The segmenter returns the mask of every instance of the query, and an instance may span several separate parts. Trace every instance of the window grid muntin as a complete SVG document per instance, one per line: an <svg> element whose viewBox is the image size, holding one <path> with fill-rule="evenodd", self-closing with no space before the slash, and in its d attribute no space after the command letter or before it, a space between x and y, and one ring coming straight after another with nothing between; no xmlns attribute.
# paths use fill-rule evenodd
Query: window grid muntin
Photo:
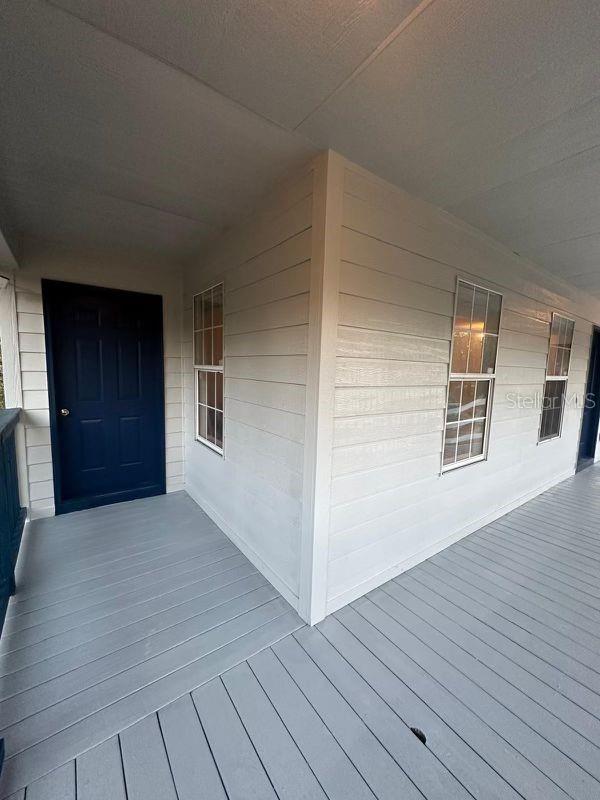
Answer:
<svg viewBox="0 0 600 800"><path fill-rule="evenodd" d="M450 374L454 376L465 375L465 376L478 375L489 376L495 374L495 367L497 359L497 351L502 303L502 296L498 293L470 282L458 279L457 284L452 333L452 342L450 366ZM481 339L481 354L479 360L479 370L470 369L471 355L474 334L473 330L473 321L480 317L483 321L483 326L480 333ZM461 331L460 321L467 318L461 311L461 303L464 296L462 292L463 287L468 287L468 291L472 293L468 321L468 325ZM484 360L488 340L495 342L493 353L493 369L483 370ZM491 329L488 325L490 318L490 298L492 297L497 298L496 321L495 329ZM485 313L479 317L475 317L475 305L477 296L485 293ZM464 359L460 359L461 349L457 344L468 335L468 345ZM457 359L464 363L464 369L457 369Z"/></svg>
<svg viewBox="0 0 600 800"><path fill-rule="evenodd" d="M492 379L487 376L477 379L451 379L449 384L460 384L460 398L457 410L458 416L456 420L448 418L450 407L448 403L446 414L443 460L444 467L448 468L454 465L481 459L485 453L487 427L486 422L488 418L491 400L491 391ZM462 416L463 410L463 400L464 386L469 383L475 383L472 415L468 417ZM464 458L457 459L460 440L461 430L470 426L471 430L469 436L469 455ZM480 384L488 384L485 396L485 414L475 414L477 406L478 390ZM454 458L446 462L446 453L448 442L448 435L450 431L456 431L457 435L454 444ZM481 432L481 448L479 452L474 452L473 446L476 423L483 423L483 428Z"/></svg>
<svg viewBox="0 0 600 800"><path fill-rule="evenodd" d="M195 386L195 426L196 440L223 455L224 438L223 434L224 420L224 370L223 347L224 300L224 288L221 282L193 296L193 355ZM210 341L210 348L205 346Z"/></svg>
<svg viewBox="0 0 600 800"><path fill-rule="evenodd" d="M552 312L544 389L538 436L538 443L546 442L561 437L568 378L572 349L573 338L575 330L575 321L570 318L556 312ZM558 408L547 406L550 387L557 388L560 383L563 387L560 393L560 403ZM555 429L543 435L547 420L551 415L558 421ZM558 353L561 353L560 364L560 375L554 372L558 363ZM568 334L568 342L564 339L560 339ZM553 395L550 399L556 399L558 395ZM558 322L556 332L554 325ZM555 355L552 359L553 350Z"/></svg>
<svg viewBox="0 0 600 800"><path fill-rule="evenodd" d="M223 365L223 283L215 285L193 297L193 358L194 366L205 370L222 369ZM220 308L219 320L215 325L214 321L214 314L215 308ZM205 347L210 341L210 348ZM198 357L200 349L202 358ZM214 306L216 300L219 304ZM209 353L210 359L206 357Z"/></svg>
<svg viewBox="0 0 600 800"><path fill-rule="evenodd" d="M487 456L490 423L498 353L498 346L501 323L502 307L502 295L485 287L459 278L457 283L453 321L446 409L441 460L441 471L446 472L468 464L484 460ZM486 294L485 314L483 318L481 357L479 368L483 370L485 346L488 336L496 340L493 352L492 369L487 372L452 372L455 362L455 350L457 338L457 322L461 297L461 287L467 287L472 292L470 317L468 321L469 340L465 366L469 368L472 338L472 330L477 292ZM478 383L488 382L488 388L485 415L462 420L448 420L451 384L461 381L461 405L459 405L459 416L462 408L462 395L464 383L474 381ZM446 461L448 431L457 430L455 446L455 459L458 454L460 439L460 427L462 423L472 426L469 441L469 456L458 460ZM480 453L473 454L473 446L475 423L483 423ZM495 318L492 330L488 330L488 321L490 321L490 300L493 296Z"/></svg>

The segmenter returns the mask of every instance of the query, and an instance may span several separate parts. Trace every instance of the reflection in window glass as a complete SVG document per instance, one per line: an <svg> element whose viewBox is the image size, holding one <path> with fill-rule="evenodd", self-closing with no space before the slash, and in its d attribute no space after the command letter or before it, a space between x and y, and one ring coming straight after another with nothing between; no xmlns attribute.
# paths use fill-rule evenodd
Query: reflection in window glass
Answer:
<svg viewBox="0 0 600 800"><path fill-rule="evenodd" d="M501 296L497 293L460 280L457 286L456 308L453 327L451 370L449 381L443 456L443 467L448 468L469 460L483 458L485 453L487 429L489 421L490 402L496 365L501 309Z"/></svg>
<svg viewBox="0 0 600 800"><path fill-rule="evenodd" d="M558 437L560 434L560 430L566 386L566 381L558 380L548 380L545 385L540 430L540 440Z"/></svg>
<svg viewBox="0 0 600 800"><path fill-rule="evenodd" d="M540 423L539 441L560 437L564 406L574 330L574 321L553 312L550 331L546 378Z"/></svg>
<svg viewBox="0 0 600 800"><path fill-rule="evenodd" d="M444 466L482 455L484 451L485 429L491 380L487 378L475 381L465 380L451 380L449 387L449 400L446 418L445 443L443 460Z"/></svg>
<svg viewBox="0 0 600 800"><path fill-rule="evenodd" d="M194 297L193 314L194 329L193 336L193 358L196 375L196 394L197 416L196 438L221 452L223 447L223 410L224 406L223 377L223 287L221 283Z"/></svg>

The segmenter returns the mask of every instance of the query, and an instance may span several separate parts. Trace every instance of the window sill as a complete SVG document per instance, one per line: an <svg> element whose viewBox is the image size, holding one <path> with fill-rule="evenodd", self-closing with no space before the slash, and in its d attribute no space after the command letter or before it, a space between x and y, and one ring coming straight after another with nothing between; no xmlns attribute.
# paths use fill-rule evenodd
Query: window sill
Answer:
<svg viewBox="0 0 600 800"><path fill-rule="evenodd" d="M561 433L559 433L559 434L541 439L538 439L537 444L538 445L544 444L561 438Z"/></svg>
<svg viewBox="0 0 600 800"><path fill-rule="evenodd" d="M195 440L196 442L204 446L222 457L223 457L223 448L220 448L209 441L202 438L196 435Z"/></svg>
<svg viewBox="0 0 600 800"><path fill-rule="evenodd" d="M482 454L482 455L455 463L450 465L443 466L440 474L442 476L446 474L471 465L483 462L487 460L487 454Z"/></svg>

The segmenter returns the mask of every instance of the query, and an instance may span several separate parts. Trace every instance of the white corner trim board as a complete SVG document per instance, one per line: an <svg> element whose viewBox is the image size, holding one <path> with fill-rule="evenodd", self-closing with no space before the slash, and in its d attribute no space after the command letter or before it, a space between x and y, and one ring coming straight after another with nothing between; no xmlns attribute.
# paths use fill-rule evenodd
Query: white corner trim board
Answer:
<svg viewBox="0 0 600 800"><path fill-rule="evenodd" d="M309 321L309 346L304 471L303 520L300 573L300 615L313 625L326 615L326 599L332 457L335 390L335 382L341 236L344 166L343 158L329 150L315 161L315 183L313 205L313 229L311 267L311 287Z"/></svg>

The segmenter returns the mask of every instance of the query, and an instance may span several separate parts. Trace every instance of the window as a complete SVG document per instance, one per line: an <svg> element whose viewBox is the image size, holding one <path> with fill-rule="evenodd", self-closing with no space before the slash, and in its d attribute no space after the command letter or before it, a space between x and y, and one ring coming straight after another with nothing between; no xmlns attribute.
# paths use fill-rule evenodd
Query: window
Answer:
<svg viewBox="0 0 600 800"><path fill-rule="evenodd" d="M574 321L553 312L552 317L545 383L539 434L539 441L549 440L560 436L561 430L574 329Z"/></svg>
<svg viewBox="0 0 600 800"><path fill-rule="evenodd" d="M487 438L495 374L502 298L499 294L459 279L457 287L452 340L451 357L444 438L442 469L446 470L472 462L482 460L486 457Z"/></svg>
<svg viewBox="0 0 600 800"><path fill-rule="evenodd" d="M223 285L219 284L210 288L203 292L194 296L193 303L194 330L193 355L195 378L196 414L196 438L218 452L223 453Z"/></svg>

